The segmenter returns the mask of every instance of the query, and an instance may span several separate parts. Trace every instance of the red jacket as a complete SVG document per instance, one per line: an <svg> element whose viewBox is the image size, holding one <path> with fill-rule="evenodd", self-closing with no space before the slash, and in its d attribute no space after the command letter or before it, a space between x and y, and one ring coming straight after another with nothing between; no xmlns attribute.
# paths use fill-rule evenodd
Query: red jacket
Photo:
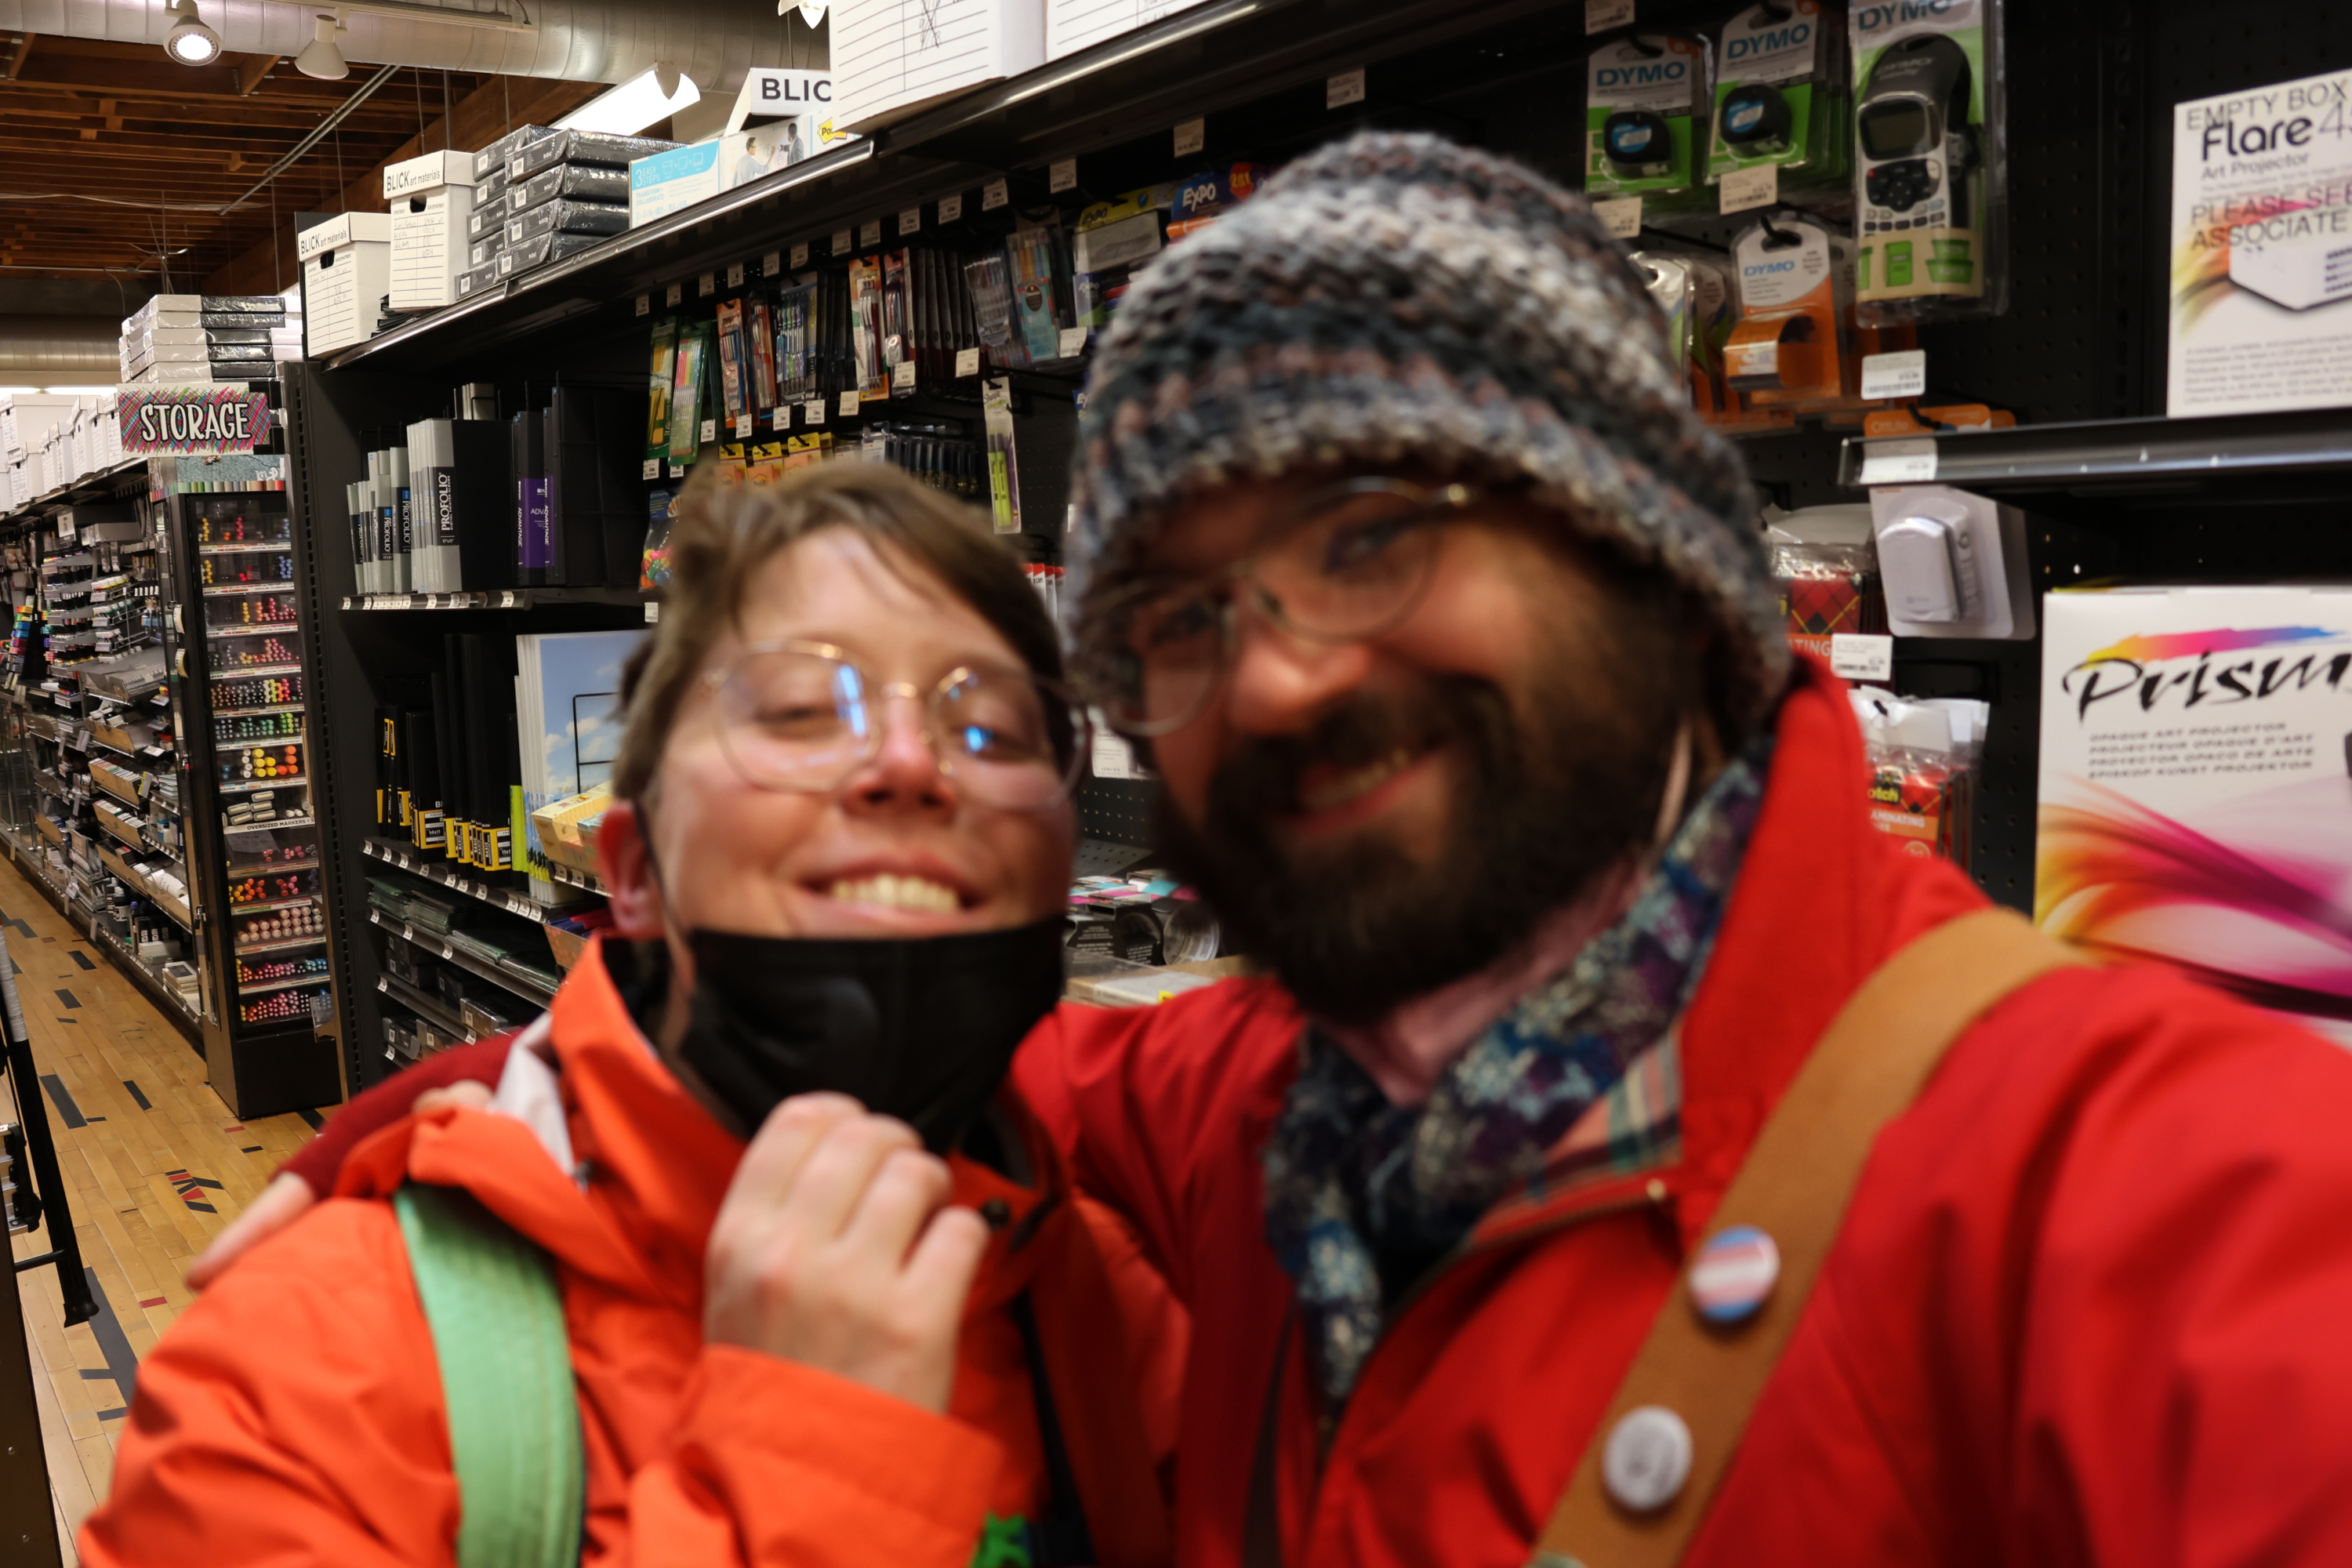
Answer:
<svg viewBox="0 0 2352 1568"><path fill-rule="evenodd" d="M2162 973L2068 971L2032 984L1963 1036L1916 1105L1880 1137L1837 1245L1688 1561L1694 1564L2352 1563L2352 1058L2305 1031ZM1689 1249L1801 1058L1858 983L1904 941L1984 900L1944 862L1909 858L1864 821L1863 754L1841 689L1810 664L1784 710L1766 803L1712 960L1680 1028L1680 1146L1651 1167L1507 1201L1392 1321L1318 1463L1315 1401L1302 1346L1287 1356L1278 1431L1279 1520L1290 1568L1521 1563ZM1260 1155L1294 1071L1300 1017L1271 982L1235 982L1129 1014L1062 1008L1026 1045L1015 1069L1026 1097L1071 1148L1078 1182L1131 1215L1193 1317L1178 1454L1178 1560L1192 1568L1238 1563L1260 1421L1292 1292L1264 1239Z"/></svg>
<svg viewBox="0 0 2352 1568"><path fill-rule="evenodd" d="M1071 1463L1100 1561L1145 1567L1164 1558L1165 1523L1138 1402L1155 1385L1150 1366L1130 1361L1102 1235L1067 1194L1051 1146L1007 1098L1040 1177L1025 1187L961 1158L953 1162L957 1202L1006 1205L965 1314L950 1415L940 1416L821 1372L749 1350L702 1342L703 1246L742 1150L654 1058L593 950L561 988L550 1017L566 1132L588 1175L576 1183L520 1120L467 1109L399 1121L358 1145L342 1165L337 1196L258 1247L185 1312L146 1360L107 1499L80 1533L81 1561L106 1568L216 1564L450 1565L459 1510L440 1380L389 1194L404 1180L463 1187L555 1258L568 1322L588 1470L585 1563L966 1568L988 1515L1037 1515L1048 1472L1014 1298L1028 1293Z"/></svg>

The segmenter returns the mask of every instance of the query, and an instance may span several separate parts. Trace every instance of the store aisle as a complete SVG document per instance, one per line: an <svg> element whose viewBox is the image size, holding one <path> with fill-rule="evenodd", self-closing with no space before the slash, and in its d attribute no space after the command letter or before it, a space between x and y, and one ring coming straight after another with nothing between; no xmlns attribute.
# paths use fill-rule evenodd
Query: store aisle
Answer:
<svg viewBox="0 0 2352 1568"><path fill-rule="evenodd" d="M77 1563L69 1537L107 1486L140 1359L194 1297L181 1279L187 1261L266 1184L282 1160L313 1134L314 1119L302 1113L241 1123L207 1085L204 1062L182 1034L4 858L0 858L0 928L19 970L17 984L83 1257L103 1310L93 1322L66 1328L55 1268L20 1275L47 1453L68 1565ZM40 1231L13 1238L17 1257L48 1249L47 1223Z"/></svg>

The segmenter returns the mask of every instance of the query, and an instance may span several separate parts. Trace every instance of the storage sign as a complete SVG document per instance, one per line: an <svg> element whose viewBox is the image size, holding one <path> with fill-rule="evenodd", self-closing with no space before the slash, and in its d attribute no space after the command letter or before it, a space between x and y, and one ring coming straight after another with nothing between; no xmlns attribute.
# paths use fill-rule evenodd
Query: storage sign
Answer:
<svg viewBox="0 0 2352 1568"><path fill-rule="evenodd" d="M158 387L120 391L116 411L122 450L137 454L215 455L253 452L270 432L271 416L266 393L232 387L217 389Z"/></svg>

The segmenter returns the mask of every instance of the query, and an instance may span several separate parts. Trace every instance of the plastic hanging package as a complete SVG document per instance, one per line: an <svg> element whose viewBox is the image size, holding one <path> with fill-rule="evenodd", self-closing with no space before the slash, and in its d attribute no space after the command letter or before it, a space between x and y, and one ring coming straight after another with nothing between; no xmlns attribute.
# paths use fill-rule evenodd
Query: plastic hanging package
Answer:
<svg viewBox="0 0 2352 1568"><path fill-rule="evenodd" d="M1853 10L1858 321L1869 326L2002 312L2007 296L2007 195L2001 0L1939 0L1934 5L1859 5Z"/></svg>
<svg viewBox="0 0 2352 1568"><path fill-rule="evenodd" d="M1711 50L1706 39L1694 33L1635 34L1595 50L1588 58L1586 194L1599 199L1635 195L1650 198L1693 193L1701 184L1711 102L1709 86Z"/></svg>
<svg viewBox="0 0 2352 1568"><path fill-rule="evenodd" d="M1712 110L1708 124L1706 182L1715 185L1727 173L1769 164L1780 168L1779 187L1789 197L1806 188L1844 194L1851 170L1852 126L1845 20L1841 10L1820 0L1766 0L1743 8L1717 29Z"/></svg>
<svg viewBox="0 0 2352 1568"><path fill-rule="evenodd" d="M1881 688L1862 687L1849 694L1864 732L1870 820L1874 828L1902 841L1909 853L1939 855L1966 868L1972 850L1973 797L1990 709L1988 703L1968 699L1902 699Z"/></svg>

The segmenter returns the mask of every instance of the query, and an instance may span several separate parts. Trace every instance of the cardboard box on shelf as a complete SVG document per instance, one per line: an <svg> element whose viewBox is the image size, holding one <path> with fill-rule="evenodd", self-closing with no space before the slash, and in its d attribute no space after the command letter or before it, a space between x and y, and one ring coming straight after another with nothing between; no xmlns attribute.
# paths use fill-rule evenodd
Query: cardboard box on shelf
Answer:
<svg viewBox="0 0 2352 1568"><path fill-rule="evenodd" d="M457 302L456 279L467 264L467 225L473 206L475 180L470 155L444 151L387 165L382 179L391 217L391 270L390 308L396 311L432 310Z"/></svg>
<svg viewBox="0 0 2352 1568"><path fill-rule="evenodd" d="M927 6L905 6L897 0L836 0L831 14L831 62L835 124L859 133L901 119L949 96L1034 68L1045 61L1044 11L1037 0L940 0Z"/></svg>
<svg viewBox="0 0 2352 1568"><path fill-rule="evenodd" d="M383 214L345 213L304 231L298 237L298 257L303 268L304 314L308 329L308 352L316 358L363 342L373 335L382 300L390 291L392 217Z"/></svg>

